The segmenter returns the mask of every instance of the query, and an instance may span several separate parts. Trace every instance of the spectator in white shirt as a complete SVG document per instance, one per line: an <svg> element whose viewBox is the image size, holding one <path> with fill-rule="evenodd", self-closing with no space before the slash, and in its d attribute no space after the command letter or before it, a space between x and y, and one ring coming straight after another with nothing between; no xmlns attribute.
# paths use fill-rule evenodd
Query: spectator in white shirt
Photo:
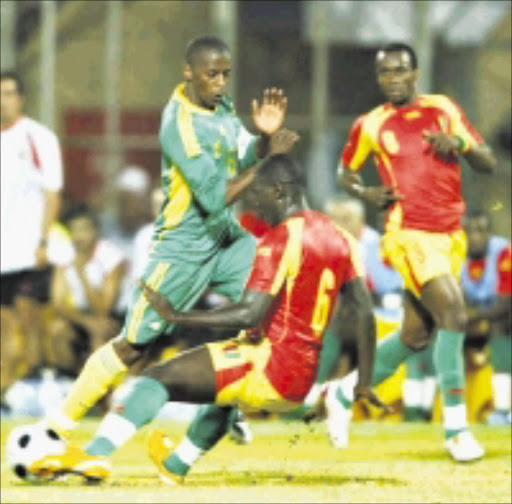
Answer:
<svg viewBox="0 0 512 504"><path fill-rule="evenodd" d="M0 105L1 147L1 259L0 263L1 289L1 336L2 370L1 389L2 395L8 386L19 377L17 371L22 363L26 372L32 371L39 361L42 349L41 303L47 302L49 291L50 266L47 247L50 230L58 217L61 204L61 192L63 185L63 172L59 142L55 134L45 126L23 114L23 84L17 72L2 72L0 81L1 87ZM23 335L23 342L19 341L17 334Z"/></svg>
<svg viewBox="0 0 512 504"><path fill-rule="evenodd" d="M86 205L79 205L69 211L64 221L69 230L76 255L72 262L64 266L57 266L54 271L51 290L51 303L56 315L49 328L49 344L47 348L47 364L66 372L76 373L90 353L116 335L120 329L119 320L114 312L114 308L120 293L120 289L125 270L125 257L118 247L108 240L100 239L98 235L98 221L96 216Z"/></svg>

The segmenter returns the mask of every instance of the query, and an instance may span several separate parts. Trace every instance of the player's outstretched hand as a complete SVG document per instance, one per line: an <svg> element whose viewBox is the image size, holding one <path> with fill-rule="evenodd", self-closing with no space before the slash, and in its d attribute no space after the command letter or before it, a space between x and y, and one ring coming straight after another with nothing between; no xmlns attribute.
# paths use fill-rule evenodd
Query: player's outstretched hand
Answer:
<svg viewBox="0 0 512 504"><path fill-rule="evenodd" d="M443 132L437 132L423 131L424 139L427 141L435 156L445 160L453 162L456 158L455 157L456 153L461 151L462 147L462 141L456 137L447 134Z"/></svg>
<svg viewBox="0 0 512 504"><path fill-rule="evenodd" d="M170 322L175 322L175 317L176 311L169 301L160 294L147 285L143 280L139 280L138 284L143 291L146 298L155 310L161 317Z"/></svg>
<svg viewBox="0 0 512 504"><path fill-rule="evenodd" d="M260 104L255 98L251 104L252 121L260 133L270 136L276 133L281 127L284 121L286 115L287 99L284 95L282 89L272 88L264 89L263 97Z"/></svg>
<svg viewBox="0 0 512 504"><path fill-rule="evenodd" d="M270 142L269 155L278 154L286 154L290 152L293 148L296 142L300 139L300 135L297 132L283 128L271 136Z"/></svg>
<svg viewBox="0 0 512 504"><path fill-rule="evenodd" d="M388 414L393 412L393 408L391 406L384 403L381 400L373 390L369 387L356 385L354 389L354 401L360 401L365 402L382 409L386 413Z"/></svg>

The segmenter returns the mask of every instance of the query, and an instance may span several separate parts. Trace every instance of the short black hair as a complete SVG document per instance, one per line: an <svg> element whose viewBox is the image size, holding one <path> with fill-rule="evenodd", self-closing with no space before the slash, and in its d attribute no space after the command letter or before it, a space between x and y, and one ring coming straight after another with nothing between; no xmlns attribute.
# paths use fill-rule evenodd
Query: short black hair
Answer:
<svg viewBox="0 0 512 504"><path fill-rule="evenodd" d="M304 178L297 162L290 156L286 154L274 154L265 160L259 170L258 175L258 179L264 183L273 183L290 184L302 189L304 186Z"/></svg>
<svg viewBox="0 0 512 504"><path fill-rule="evenodd" d="M185 59L186 63L192 66L196 63L198 56L203 52L211 50L219 52L230 52L229 48L225 42L219 38L214 36L207 35L194 38L188 43L185 52Z"/></svg>
<svg viewBox="0 0 512 504"><path fill-rule="evenodd" d="M418 67L418 62L416 53L414 49L409 45L405 43L399 42L390 43L385 45L378 49L376 56L381 52L387 53L394 52L399 52L404 51L408 53L410 57L411 65L413 70L416 70Z"/></svg>
<svg viewBox="0 0 512 504"><path fill-rule="evenodd" d="M22 95L24 94L24 86L23 82L19 73L13 70L8 70L4 71L0 71L0 79L1 81L6 80L14 80L16 83L16 87L19 94Z"/></svg>
<svg viewBox="0 0 512 504"><path fill-rule="evenodd" d="M62 219L65 226L69 228L72 221L79 218L86 218L90 220L93 224L96 229L100 228L99 227L99 220L96 212L85 203L77 203L70 208L66 213Z"/></svg>

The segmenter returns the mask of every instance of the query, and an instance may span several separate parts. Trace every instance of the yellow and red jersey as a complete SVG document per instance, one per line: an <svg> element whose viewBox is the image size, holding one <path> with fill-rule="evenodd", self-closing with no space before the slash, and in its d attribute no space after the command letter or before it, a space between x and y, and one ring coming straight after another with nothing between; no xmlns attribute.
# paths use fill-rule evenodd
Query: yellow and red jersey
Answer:
<svg viewBox="0 0 512 504"><path fill-rule="evenodd" d="M445 95L419 95L414 102L406 106L396 107L389 103L384 104L361 116L354 122L342 154L344 169L358 171L371 153L374 157L382 184L396 186L396 192L403 195L404 199L394 204L388 212L386 222L386 231L406 228L411 229L441 232L455 231L461 228L461 217L466 209L461 193L461 177L460 166L455 157L450 162L436 158L424 136L424 132L444 132L459 137L463 142L465 152L484 141L467 119L463 110Z"/></svg>
<svg viewBox="0 0 512 504"><path fill-rule="evenodd" d="M264 371L268 379L284 399L300 402L309 390L315 378L323 333L328 323L340 289L344 283L364 274L362 264L359 258L356 241L350 234L339 228L326 216L316 211L303 210L271 230L261 239L246 287L250 291L266 292L276 296L273 305L262 325L254 330L271 341L271 354Z"/></svg>

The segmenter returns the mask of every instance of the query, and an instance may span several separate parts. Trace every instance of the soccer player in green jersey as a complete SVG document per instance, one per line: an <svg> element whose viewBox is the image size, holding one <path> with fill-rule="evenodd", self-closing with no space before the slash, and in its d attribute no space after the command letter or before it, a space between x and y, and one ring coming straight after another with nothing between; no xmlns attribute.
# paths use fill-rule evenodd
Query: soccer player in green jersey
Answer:
<svg viewBox="0 0 512 504"><path fill-rule="evenodd" d="M226 94L231 68L230 52L223 40L205 35L188 43L185 55L184 82L177 86L163 112L159 136L162 153L162 185L166 197L157 219L149 261L142 278L151 287L163 295L180 310L188 311L209 286L236 302L240 298L255 250L254 239L240 228L229 205L235 201L253 181L260 166L259 160L268 154L290 151L298 137L295 133L281 129L286 113L287 100L282 91L274 88L265 90L261 103L256 100L252 102L252 121L260 134L258 138L248 133L237 116L232 102ZM59 411L49 416L45 421L60 431L70 430L95 403L136 364L139 369L147 357L150 345L159 335L172 331L172 325L158 315L137 287L134 292L121 335L94 352L89 358Z"/></svg>

